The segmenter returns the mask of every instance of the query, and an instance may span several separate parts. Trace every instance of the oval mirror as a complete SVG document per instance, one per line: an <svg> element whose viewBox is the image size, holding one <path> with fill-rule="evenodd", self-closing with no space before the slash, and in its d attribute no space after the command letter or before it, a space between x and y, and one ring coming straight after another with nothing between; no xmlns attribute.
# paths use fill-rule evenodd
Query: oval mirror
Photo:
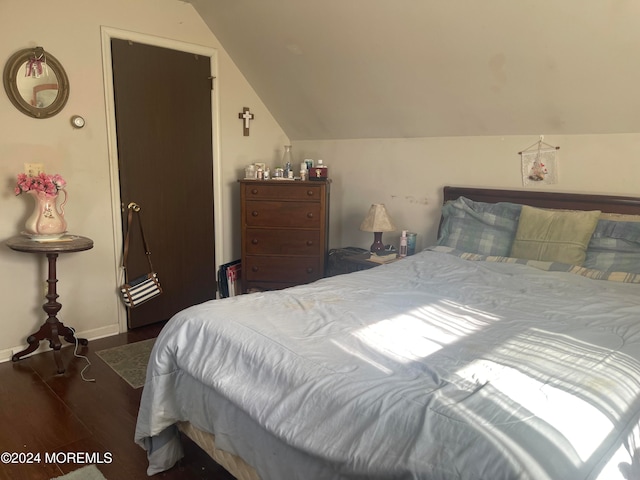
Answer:
<svg viewBox="0 0 640 480"><path fill-rule="evenodd" d="M69 82L63 67L54 56L47 52L41 47L20 50L10 57L5 66L3 76L4 87L11 102L18 110L27 115L41 119L50 117L60 112L65 105L69 95Z"/></svg>

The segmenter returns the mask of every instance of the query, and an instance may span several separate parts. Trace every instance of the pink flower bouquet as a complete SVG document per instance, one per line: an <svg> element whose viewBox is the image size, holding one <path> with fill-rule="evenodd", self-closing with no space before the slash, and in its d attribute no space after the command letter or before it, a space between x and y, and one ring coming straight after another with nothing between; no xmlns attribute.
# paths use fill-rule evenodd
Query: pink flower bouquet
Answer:
<svg viewBox="0 0 640 480"><path fill-rule="evenodd" d="M66 185L66 181L58 174L50 175L43 172L36 176L29 176L23 173L17 175L17 183L14 190L16 195L18 195L23 192L33 191L46 193L44 194L52 196L57 195L58 191L63 189Z"/></svg>

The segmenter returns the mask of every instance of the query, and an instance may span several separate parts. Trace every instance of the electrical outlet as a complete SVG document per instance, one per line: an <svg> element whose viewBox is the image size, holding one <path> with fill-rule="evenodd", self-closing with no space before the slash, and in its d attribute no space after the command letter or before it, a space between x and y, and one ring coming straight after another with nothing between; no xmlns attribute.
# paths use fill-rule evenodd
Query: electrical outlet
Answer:
<svg viewBox="0 0 640 480"><path fill-rule="evenodd" d="M44 172L44 164L42 163L25 163L24 166L24 172L29 176L36 176L43 172Z"/></svg>

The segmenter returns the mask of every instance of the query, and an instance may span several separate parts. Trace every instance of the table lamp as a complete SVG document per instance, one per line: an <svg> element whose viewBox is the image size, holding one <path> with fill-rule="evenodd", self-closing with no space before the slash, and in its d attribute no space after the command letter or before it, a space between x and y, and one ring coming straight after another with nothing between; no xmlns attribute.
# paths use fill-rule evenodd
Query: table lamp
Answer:
<svg viewBox="0 0 640 480"><path fill-rule="evenodd" d="M374 234L374 241L370 248L371 253L382 253L385 247L382 241L382 233L385 232L395 231L396 227L387 212L384 204L372 204L367 215L360 226L360 231L373 232Z"/></svg>

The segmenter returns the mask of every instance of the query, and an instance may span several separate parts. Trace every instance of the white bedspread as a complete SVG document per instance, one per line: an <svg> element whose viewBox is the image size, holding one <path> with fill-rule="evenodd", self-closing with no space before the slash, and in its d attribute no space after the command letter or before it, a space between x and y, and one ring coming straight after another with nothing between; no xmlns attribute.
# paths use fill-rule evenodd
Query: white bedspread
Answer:
<svg viewBox="0 0 640 480"><path fill-rule="evenodd" d="M179 313L164 328L152 353L136 429L136 441L141 444L178 420L190 420L196 427L216 434L216 441L254 466L263 480L351 478L404 479L589 479L622 479L616 463L631 460L623 447L640 417L640 286L583 278L572 274L542 271L523 265L468 261L442 253L426 251L394 263L281 291L258 293L204 303Z"/></svg>

